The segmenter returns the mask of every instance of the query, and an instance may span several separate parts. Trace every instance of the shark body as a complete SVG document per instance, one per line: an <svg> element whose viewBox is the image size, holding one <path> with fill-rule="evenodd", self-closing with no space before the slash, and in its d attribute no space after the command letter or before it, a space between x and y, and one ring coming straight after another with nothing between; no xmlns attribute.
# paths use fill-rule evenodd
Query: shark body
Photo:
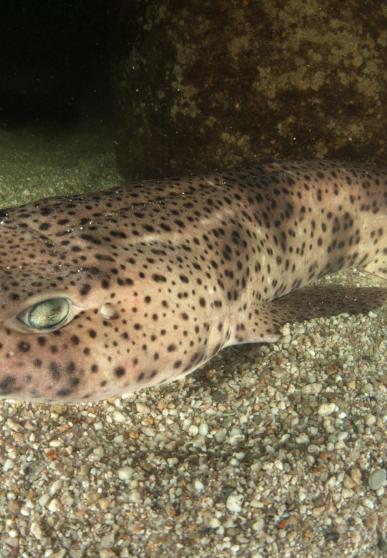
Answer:
<svg viewBox="0 0 387 558"><path fill-rule="evenodd" d="M301 298L288 295L324 275L352 265L387 279L387 169L322 161L273 163L212 175L137 183L87 196L54 198L0 212L0 396L14 399L71 402L103 399L172 380L196 369L224 347L240 343L277 341L283 323L313 316L313 291ZM328 312L341 304L334 291L318 302ZM387 289L376 289L363 298L385 301ZM360 296L342 307L363 310Z"/></svg>

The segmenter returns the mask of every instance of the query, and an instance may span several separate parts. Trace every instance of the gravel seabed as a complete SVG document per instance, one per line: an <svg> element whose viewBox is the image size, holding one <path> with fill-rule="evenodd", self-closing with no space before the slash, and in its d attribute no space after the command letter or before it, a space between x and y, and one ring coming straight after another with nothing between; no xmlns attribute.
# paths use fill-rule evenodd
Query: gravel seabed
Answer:
<svg viewBox="0 0 387 558"><path fill-rule="evenodd" d="M284 327L282 343L270 345L248 345L227 349L196 373L162 388L144 390L134 395L97 404L70 406L0 402L0 558L157 557L199 558L212 557L379 557L386 555L385 520L386 445L387 321L386 307L365 315L324 318ZM348 271L327 280L341 284L384 285L364 274ZM27 173L33 182L38 180L31 166ZM48 162L47 184L53 171ZM38 196L28 191L25 200ZM45 174L40 167L39 174L44 183Z"/></svg>

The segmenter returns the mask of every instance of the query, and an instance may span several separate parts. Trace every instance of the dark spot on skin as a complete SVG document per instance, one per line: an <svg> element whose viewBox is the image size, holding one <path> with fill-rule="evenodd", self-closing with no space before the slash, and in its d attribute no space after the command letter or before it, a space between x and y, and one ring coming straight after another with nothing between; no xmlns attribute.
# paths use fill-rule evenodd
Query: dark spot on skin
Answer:
<svg viewBox="0 0 387 558"><path fill-rule="evenodd" d="M39 230L45 231L49 229L51 226L51 224L47 222L46 222L39 224Z"/></svg>
<svg viewBox="0 0 387 558"><path fill-rule="evenodd" d="M61 375L61 371L60 367L57 363L53 362L51 362L49 366L50 373L52 378L55 380L59 380Z"/></svg>
<svg viewBox="0 0 387 558"><path fill-rule="evenodd" d="M72 361L71 361L67 363L65 368L67 372L71 374L72 373L76 370L76 366L74 362Z"/></svg>
<svg viewBox="0 0 387 558"><path fill-rule="evenodd" d="M152 278L155 282L166 282L166 277L160 274L154 274L153 273Z"/></svg>
<svg viewBox="0 0 387 558"><path fill-rule="evenodd" d="M86 295L90 292L91 288L92 287L88 284L83 284L80 289L80 294L82 295Z"/></svg>
<svg viewBox="0 0 387 558"><path fill-rule="evenodd" d="M8 374L0 383L0 390L3 394L7 394L11 392L13 388L16 383L16 379Z"/></svg>
<svg viewBox="0 0 387 558"><path fill-rule="evenodd" d="M30 349L30 344L28 342L22 341L20 343L19 341L18 348L19 350L24 353L29 351Z"/></svg>
<svg viewBox="0 0 387 558"><path fill-rule="evenodd" d="M56 394L59 398L63 397L67 397L68 396L72 393L71 389L67 388L62 388L56 392Z"/></svg>
<svg viewBox="0 0 387 558"><path fill-rule="evenodd" d="M125 375L126 373L126 369L120 366L115 368L114 372L117 377L121 377Z"/></svg>

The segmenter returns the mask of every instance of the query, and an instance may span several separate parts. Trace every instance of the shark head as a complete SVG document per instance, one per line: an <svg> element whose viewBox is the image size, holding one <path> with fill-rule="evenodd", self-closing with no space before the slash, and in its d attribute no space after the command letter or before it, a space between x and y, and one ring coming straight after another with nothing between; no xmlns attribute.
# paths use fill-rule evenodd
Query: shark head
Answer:
<svg viewBox="0 0 387 558"><path fill-rule="evenodd" d="M119 230L110 218L96 222L69 227L67 223L59 224L48 234L40 215L37 223L24 227L27 210L16 209L14 216L11 209L3 220L0 230L3 246L7 244L11 249L4 250L0 275L0 394L4 397L50 401L86 401L106 398L172 380L191 371L216 353L231 336L227 318L228 306L217 283L216 268L207 269L204 276L200 249L193 255L195 243L188 240L181 243L162 236L134 237L127 241L124 248L118 248L117 239L128 236L123 221ZM30 215L36 215L40 208L29 208Z"/></svg>

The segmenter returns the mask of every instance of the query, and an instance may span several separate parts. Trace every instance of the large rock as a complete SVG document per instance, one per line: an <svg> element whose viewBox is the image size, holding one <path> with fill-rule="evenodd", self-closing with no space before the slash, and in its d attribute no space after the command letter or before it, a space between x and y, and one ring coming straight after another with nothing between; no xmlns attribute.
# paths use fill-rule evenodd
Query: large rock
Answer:
<svg viewBox="0 0 387 558"><path fill-rule="evenodd" d="M387 4L373 0L327 0L323 3L319 0L166 0L122 0L118 29L114 72L120 107L120 131L119 160L122 172L128 177L149 177L229 167L251 159L330 157L387 161L386 127L387 123Z"/></svg>

